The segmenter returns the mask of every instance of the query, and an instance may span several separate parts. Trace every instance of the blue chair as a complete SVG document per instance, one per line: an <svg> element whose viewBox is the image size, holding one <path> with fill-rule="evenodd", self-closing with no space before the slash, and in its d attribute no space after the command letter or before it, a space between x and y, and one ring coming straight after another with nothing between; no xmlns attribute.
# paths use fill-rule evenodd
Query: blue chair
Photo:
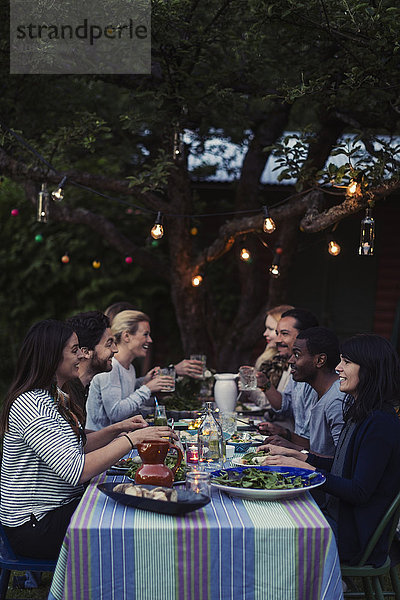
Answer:
<svg viewBox="0 0 400 600"><path fill-rule="evenodd" d="M25 557L17 556L12 549L2 525L0 523L0 600L5 600L7 592L11 571L35 571L54 572L56 565L56 561L54 560L37 559Z"/></svg>

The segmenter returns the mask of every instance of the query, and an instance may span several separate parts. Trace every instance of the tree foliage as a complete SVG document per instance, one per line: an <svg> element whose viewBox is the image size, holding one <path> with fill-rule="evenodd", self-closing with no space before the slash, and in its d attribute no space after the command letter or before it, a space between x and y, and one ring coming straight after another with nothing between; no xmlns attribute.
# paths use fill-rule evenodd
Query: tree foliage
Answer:
<svg viewBox="0 0 400 600"><path fill-rule="evenodd" d="M90 242L106 255L133 256L140 268L131 284L132 291L144 281L168 286L185 353L200 349L208 354L217 368L234 368L248 356L258 334L267 307L285 300L289 269L296 247L298 230L319 231L373 202L379 202L399 187L399 149L390 139L398 133L399 105L399 47L400 9L393 0L360 2L352 0L212 0L204 4L195 0L152 0L152 75L67 76L9 76L4 67L1 79L0 111L3 123L0 156L0 168L5 176L23 186L28 202L35 204L38 187L44 180L54 186L65 173L74 182L121 200L113 201L69 185L65 203L51 205L51 229L56 227L58 242L69 235L69 244L83 243L86 229L91 227ZM195 182L213 167L205 162L196 173L189 174L187 162L189 147L173 141L189 131L192 145L200 154L207 139L228 139L243 146L246 155L229 197L221 192L210 201ZM270 210L279 227L268 243L283 246L281 279L269 281L266 266L272 255L259 241L262 224L261 206L267 202L259 182L267 161L273 151L280 164L279 179L296 179L296 192L285 203ZM165 213L166 235L156 252L149 242L148 233L157 211ZM64 280L83 292L76 299L77 309L96 303L103 289L99 284L92 295L82 280ZM7 130L7 126L20 133L54 168L46 166ZM245 237L254 257L251 266L239 261L237 245ZM29 273L39 272L45 262L42 249L35 245ZM360 182L360 193L350 196L343 187L353 178ZM202 272L205 284L197 290L191 286L191 275ZM336 166L328 158L341 152L345 164ZM289 140L283 132L295 129L305 132ZM13 252L24 242L11 232ZM12 254L7 259L14 273L18 258ZM128 218L122 206L133 209L134 218ZM189 233L194 224L201 230L197 237ZM242 217L238 210L261 210ZM216 213L211 222L200 215ZM62 275L52 271L54 285ZM237 210L237 215L216 215ZM52 295L47 279L44 288ZM24 315L30 310L22 303Z"/></svg>

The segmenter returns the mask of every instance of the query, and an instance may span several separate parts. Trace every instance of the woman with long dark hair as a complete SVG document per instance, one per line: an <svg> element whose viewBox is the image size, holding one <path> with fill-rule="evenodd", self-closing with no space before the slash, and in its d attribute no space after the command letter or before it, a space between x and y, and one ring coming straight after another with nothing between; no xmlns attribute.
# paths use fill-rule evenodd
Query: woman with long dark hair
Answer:
<svg viewBox="0 0 400 600"><path fill-rule="evenodd" d="M108 432L88 433L87 440L82 426L82 416L79 409L61 389L66 381L77 376L79 362L82 356L77 336L69 325L55 320L47 320L35 324L29 331L22 345L17 363L16 373L4 403L0 420L0 426L4 439L1 473L1 502L0 519L15 551L24 556L43 558L57 558L70 519L83 493L83 483L105 470L129 451L137 442L172 435L171 429L164 427L139 429L134 431L135 423L122 435L110 441Z"/></svg>
<svg viewBox="0 0 400 600"><path fill-rule="evenodd" d="M302 462L292 457L290 450L270 445L271 456L265 460L267 464L296 466L313 470L318 469L326 475L326 483L320 488L328 494L328 499L323 509L337 537L340 559L354 565L360 558L370 538L393 500L400 490L400 421L394 409L400 403L400 361L392 345L382 337L371 334L358 334L342 344L340 362L336 369L340 378L340 390L346 393L344 413L345 424L340 435L334 459L325 459L310 453L306 462ZM369 562L376 566L382 565L386 557L388 532L384 533Z"/></svg>

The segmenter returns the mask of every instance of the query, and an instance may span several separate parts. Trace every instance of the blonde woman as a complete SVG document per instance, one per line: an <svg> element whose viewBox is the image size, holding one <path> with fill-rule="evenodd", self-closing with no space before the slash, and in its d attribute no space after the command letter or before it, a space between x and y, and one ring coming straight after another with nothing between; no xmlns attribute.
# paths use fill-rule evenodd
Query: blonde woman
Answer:
<svg viewBox="0 0 400 600"><path fill-rule="evenodd" d="M264 352L256 359L255 367L258 371L262 365L268 361L271 361L277 354L276 340L277 336L276 331L277 325L283 313L295 307L288 305L281 305L274 307L267 311L265 322L265 330L263 334L267 342Z"/></svg>
<svg viewBox="0 0 400 600"><path fill-rule="evenodd" d="M171 377L156 375L159 366L152 369L142 378L137 379L135 369L131 363L136 358L145 358L151 346L150 323L149 317L145 313L134 310L126 310L117 314L113 320L111 329L117 345L118 351L112 360L112 371L96 375L91 382L87 403L87 429L92 430L98 430L135 414L139 414L145 407L154 405L151 395L160 391L171 384Z"/></svg>

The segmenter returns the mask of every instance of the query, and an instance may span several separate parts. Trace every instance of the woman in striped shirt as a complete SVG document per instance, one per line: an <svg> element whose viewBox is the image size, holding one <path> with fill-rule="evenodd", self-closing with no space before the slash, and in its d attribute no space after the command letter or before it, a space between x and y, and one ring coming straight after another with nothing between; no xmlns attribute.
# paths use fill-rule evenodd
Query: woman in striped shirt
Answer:
<svg viewBox="0 0 400 600"><path fill-rule="evenodd" d="M83 430L80 410L61 389L66 381L77 376L79 362L82 356L77 336L69 325L55 320L47 320L35 324L29 331L22 345L17 363L16 374L4 403L0 420L0 426L4 439L1 473L1 499L0 518L15 552L22 555L40 558L57 558L69 521L83 493L83 483L107 469L129 451L137 442L173 435L168 427L144 428L143 420L132 418L121 423L121 427L111 427L85 435ZM126 432L116 437L122 431Z"/></svg>

